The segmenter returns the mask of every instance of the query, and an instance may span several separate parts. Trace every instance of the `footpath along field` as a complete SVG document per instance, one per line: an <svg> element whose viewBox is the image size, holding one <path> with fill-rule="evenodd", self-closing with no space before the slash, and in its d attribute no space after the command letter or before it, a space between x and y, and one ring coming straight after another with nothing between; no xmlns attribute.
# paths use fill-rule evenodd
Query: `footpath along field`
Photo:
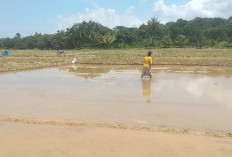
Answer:
<svg viewBox="0 0 232 157"><path fill-rule="evenodd" d="M232 49L223 49L209 48L205 49L185 48L168 48L164 49L126 49L96 50L92 49L74 50L66 50L64 55L57 56L56 50L9 50L12 56L0 56L0 72L5 72L21 70L34 69L50 67L63 65L67 65L71 64L72 57L77 59L76 64L101 64L124 65L141 65L143 62L143 58L149 50L153 52L152 56L154 61L154 65L173 65L206 66L232 66Z"/></svg>

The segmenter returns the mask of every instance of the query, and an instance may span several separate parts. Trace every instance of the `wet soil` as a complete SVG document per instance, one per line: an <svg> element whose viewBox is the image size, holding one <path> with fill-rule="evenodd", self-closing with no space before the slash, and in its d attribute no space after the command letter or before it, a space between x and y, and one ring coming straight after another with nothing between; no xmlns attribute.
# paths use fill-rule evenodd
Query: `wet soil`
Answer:
<svg viewBox="0 0 232 157"><path fill-rule="evenodd" d="M10 157L21 152L20 156L28 156L29 152L34 156L104 156L103 151L106 156L150 156L155 154L163 156L186 156L186 154L194 156L214 156L231 154L232 120L232 68L226 67L156 66L152 68L153 79L140 78L141 66L78 65L21 72L0 74L0 127L0 136L3 141L1 145L0 156L8 154ZM25 138L24 145L19 145ZM120 149L120 145L125 146Z"/></svg>
<svg viewBox="0 0 232 157"><path fill-rule="evenodd" d="M50 156L58 157L100 157L104 156L119 157L126 157L130 156L137 157L154 157L152 156L173 157L216 157L221 156L226 157L230 157L232 153L232 140L227 138L217 138L202 136L191 135L171 134L160 132L148 132L132 130L128 130L96 127L69 127L59 126L14 124L10 123L0 123L0 157L52 157Z"/></svg>

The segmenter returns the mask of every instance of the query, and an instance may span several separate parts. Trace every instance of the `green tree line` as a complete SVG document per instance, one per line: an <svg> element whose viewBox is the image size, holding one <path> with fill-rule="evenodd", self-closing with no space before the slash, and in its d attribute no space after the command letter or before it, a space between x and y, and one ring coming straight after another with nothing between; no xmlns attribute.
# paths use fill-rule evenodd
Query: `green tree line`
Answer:
<svg viewBox="0 0 232 157"><path fill-rule="evenodd" d="M232 47L232 17L227 19L219 18L200 18L198 17L192 20L187 20L179 19L175 22L169 22L165 24L161 24L157 18L152 18L145 24L143 24L138 27L133 27L129 28L122 26L116 26L115 28L111 29L93 21L78 23L73 25L72 27L65 30L60 30L53 34L46 34L36 33L30 36L21 37L20 33L16 33L15 38L0 38L0 48L5 49L63 49L71 49L94 48L125 48L148 47L162 47L166 48L171 47L194 47L198 48L207 47Z"/></svg>

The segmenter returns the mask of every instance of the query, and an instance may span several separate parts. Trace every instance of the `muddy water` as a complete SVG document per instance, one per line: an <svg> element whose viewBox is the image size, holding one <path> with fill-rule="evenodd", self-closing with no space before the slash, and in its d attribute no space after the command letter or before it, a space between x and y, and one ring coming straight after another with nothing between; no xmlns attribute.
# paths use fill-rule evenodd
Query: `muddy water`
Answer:
<svg viewBox="0 0 232 157"><path fill-rule="evenodd" d="M72 122L72 125L103 126L115 127L114 124L120 124L124 127L137 128L149 127L160 128L177 128L203 131L226 132L231 132L232 128L232 68L214 67L181 67L175 66L171 67L165 66L157 66L152 69L153 73L153 79L140 79L141 67L133 66L107 66L79 65L74 67L53 68L31 71L3 74L0 75L0 117L1 121L8 121L35 124L48 124L59 125L59 121Z"/></svg>

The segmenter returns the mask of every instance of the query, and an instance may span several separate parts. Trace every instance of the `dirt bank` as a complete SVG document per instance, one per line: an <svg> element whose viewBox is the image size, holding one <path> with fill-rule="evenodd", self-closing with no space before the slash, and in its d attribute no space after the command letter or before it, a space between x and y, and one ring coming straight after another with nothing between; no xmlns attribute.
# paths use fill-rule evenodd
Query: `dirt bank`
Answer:
<svg viewBox="0 0 232 157"><path fill-rule="evenodd" d="M34 157L40 157L42 156L47 157L51 156L62 157L72 157L76 156L95 157L109 156L114 157L126 157L130 156L137 157L150 157L157 156L170 157L168 156L177 157L186 157L184 156L193 157L219 157L217 156L229 157L232 153L232 140L227 138L216 138L210 137L189 135L173 134L157 132L152 132L118 129L94 127L69 127L59 126L37 125L14 124L6 122L0 122L0 136L1 140L0 147L0 156L5 157L23 157L27 156Z"/></svg>

